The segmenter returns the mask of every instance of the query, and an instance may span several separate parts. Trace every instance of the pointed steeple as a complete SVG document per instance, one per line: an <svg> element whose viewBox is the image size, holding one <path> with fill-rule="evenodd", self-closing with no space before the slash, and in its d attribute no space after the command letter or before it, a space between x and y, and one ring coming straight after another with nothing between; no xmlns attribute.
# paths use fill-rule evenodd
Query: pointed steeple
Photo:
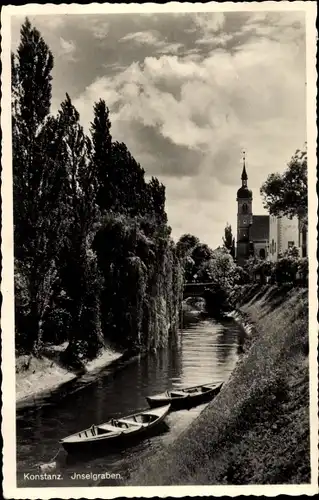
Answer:
<svg viewBox="0 0 319 500"><path fill-rule="evenodd" d="M243 151L243 168L241 178L242 182L242 186L238 189L237 194L237 200L242 199L252 200L252 192L247 186L247 182L248 176L246 170L245 159L246 161L245 155L245 151Z"/></svg>
<svg viewBox="0 0 319 500"><path fill-rule="evenodd" d="M243 169L241 177L242 182L243 180L242 185L245 186L243 185L247 186L247 180L248 178L246 170L245 161L245 151L243 151Z"/></svg>

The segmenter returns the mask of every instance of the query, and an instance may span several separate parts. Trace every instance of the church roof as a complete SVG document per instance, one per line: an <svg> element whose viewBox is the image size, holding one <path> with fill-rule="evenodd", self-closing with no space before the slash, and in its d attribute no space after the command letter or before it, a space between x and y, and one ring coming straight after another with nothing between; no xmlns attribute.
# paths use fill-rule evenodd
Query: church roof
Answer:
<svg viewBox="0 0 319 500"><path fill-rule="evenodd" d="M252 198L252 191L246 187L243 186L239 188L237 192L237 198Z"/></svg>
<svg viewBox="0 0 319 500"><path fill-rule="evenodd" d="M242 180L248 180L248 178L245 166L245 162L244 161L243 168L243 169L241 177Z"/></svg>
<svg viewBox="0 0 319 500"><path fill-rule="evenodd" d="M250 231L250 238L252 241L269 240L269 215L257 215L253 216L253 222Z"/></svg>

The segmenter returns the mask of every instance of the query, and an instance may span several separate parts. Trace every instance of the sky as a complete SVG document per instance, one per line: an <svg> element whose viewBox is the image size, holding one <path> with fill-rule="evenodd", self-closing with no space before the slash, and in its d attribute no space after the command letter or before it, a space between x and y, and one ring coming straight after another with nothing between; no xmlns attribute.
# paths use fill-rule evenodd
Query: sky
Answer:
<svg viewBox="0 0 319 500"><path fill-rule="evenodd" d="M302 148L306 140L306 77L305 14L301 11L253 12L236 12L70 15L29 16L31 23L38 28L54 55L52 113L56 113L67 92L80 113L82 126L88 131L93 115L93 104L101 98L109 106L113 140L124 141L135 158L145 170L148 179L155 175L166 187L166 208L173 238L178 239L183 233L191 233L213 248L221 244L226 223L230 223L236 237L236 193L241 184L242 150L246 150L246 167L248 175L248 187L253 190L253 214L265 214L259 192L260 187L270 173L283 171L296 149ZM11 18L12 51L16 50L23 18L16 16Z"/></svg>

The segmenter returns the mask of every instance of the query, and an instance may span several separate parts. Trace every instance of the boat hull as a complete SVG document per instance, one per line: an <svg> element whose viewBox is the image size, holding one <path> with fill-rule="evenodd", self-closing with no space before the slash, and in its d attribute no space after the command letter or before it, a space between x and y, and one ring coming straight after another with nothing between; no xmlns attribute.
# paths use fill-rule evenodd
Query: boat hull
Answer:
<svg viewBox="0 0 319 500"><path fill-rule="evenodd" d="M155 420L146 425L135 424L137 428L131 427L129 431L124 432L115 428L111 433L103 435L90 435L90 428L80 432L78 435L83 435L87 436L81 440L70 439L73 435L60 441L60 443L69 454L81 454L111 451L121 448L130 446L136 442L154 434L160 431L165 424L164 420L168 413L170 408L169 404L162 409L158 408L157 410L159 414ZM93 426L97 429L105 427L105 426L112 429L112 424L107 423L100 426ZM119 420L117 421L129 422L132 415ZM151 414L151 410L144 411L143 415ZM141 414L137 414L133 416L140 415Z"/></svg>
<svg viewBox="0 0 319 500"><path fill-rule="evenodd" d="M146 397L147 402L151 408L155 408L169 404L170 404L170 410L173 411L184 409L189 409L204 403L208 402L218 395L221 389L221 385L218 385L210 390L202 393L187 394L183 397L176 397L164 396L161 398L157 396L153 397L152 396Z"/></svg>
<svg viewBox="0 0 319 500"><path fill-rule="evenodd" d="M137 442L145 438L150 436L159 429L159 423L158 426L155 426L149 429L149 428L134 432L129 435L120 435L111 439L110 438L97 441L84 441L81 443L69 443L65 442L61 443L64 449L70 454L82 454L103 453L109 451L114 451L128 447L132 446Z"/></svg>

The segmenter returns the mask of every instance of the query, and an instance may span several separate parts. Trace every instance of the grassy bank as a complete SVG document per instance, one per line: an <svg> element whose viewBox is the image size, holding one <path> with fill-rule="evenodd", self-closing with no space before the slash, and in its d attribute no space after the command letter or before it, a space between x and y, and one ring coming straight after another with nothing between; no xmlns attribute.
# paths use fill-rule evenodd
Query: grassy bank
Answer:
<svg viewBox="0 0 319 500"><path fill-rule="evenodd" d="M188 429L163 454L137 466L131 476L130 485L224 484L234 485L251 484L299 484L310 482L309 400L308 357L308 290L271 287L245 287L238 295L238 306L244 317L252 323L244 354L235 369L229 381L218 396L202 413L192 426Z"/></svg>
<svg viewBox="0 0 319 500"><path fill-rule="evenodd" d="M55 389L61 385L77 377L79 373L67 367L61 361L61 353L66 347L64 344L60 346L47 347L42 354L36 357L34 355L22 356L17 357L16 362L16 399L18 407L22 407L25 404L31 401L35 401L38 397ZM122 354L109 348L104 348L95 359L85 363L85 373L92 372L109 364L120 357Z"/></svg>

